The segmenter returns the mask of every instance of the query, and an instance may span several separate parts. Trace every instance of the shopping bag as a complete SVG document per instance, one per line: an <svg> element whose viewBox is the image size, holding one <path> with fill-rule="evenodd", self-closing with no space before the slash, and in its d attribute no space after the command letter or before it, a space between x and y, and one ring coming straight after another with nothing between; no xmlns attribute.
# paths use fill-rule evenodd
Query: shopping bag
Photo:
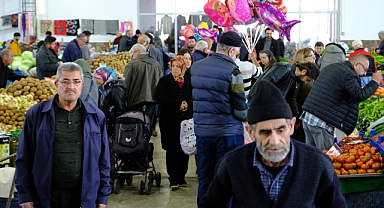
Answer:
<svg viewBox="0 0 384 208"><path fill-rule="evenodd" d="M194 122L192 117L191 119L185 120L184 119L181 123L180 134L180 142L182 149L183 150L185 154L190 155L196 154L196 137L194 133Z"/></svg>

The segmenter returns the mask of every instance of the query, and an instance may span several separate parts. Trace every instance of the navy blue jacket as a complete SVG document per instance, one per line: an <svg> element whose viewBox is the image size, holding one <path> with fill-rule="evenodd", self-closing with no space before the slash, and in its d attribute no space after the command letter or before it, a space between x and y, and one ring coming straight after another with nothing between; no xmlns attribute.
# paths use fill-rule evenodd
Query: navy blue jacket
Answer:
<svg viewBox="0 0 384 208"><path fill-rule="evenodd" d="M62 61L65 62L73 62L77 60L82 58L82 55L81 50L76 41L76 39L74 39L66 46L62 57Z"/></svg>
<svg viewBox="0 0 384 208"><path fill-rule="evenodd" d="M204 51L196 50L192 53L193 59L193 61L196 62L200 60L205 59L208 55L209 54L202 52Z"/></svg>
<svg viewBox="0 0 384 208"><path fill-rule="evenodd" d="M236 108L240 105L240 112L243 108L242 104L246 105L244 91L241 93L232 93L231 87L233 70L239 68L230 57L217 53L213 53L207 58L197 62L192 65L191 72L193 103L195 131L196 136L203 137L217 137L239 135L243 134L242 116L238 116ZM240 82L243 82L242 77ZM245 111L247 110L245 106Z"/></svg>
<svg viewBox="0 0 384 208"><path fill-rule="evenodd" d="M16 185L19 195L19 203L34 202L35 207L39 207L50 208L50 196L53 142L55 130L55 121L54 98L34 106L27 112L24 126L21 134L17 152L16 165ZM111 191L111 187L109 183L110 159L106 127L106 120L104 115L101 110L94 106L82 101L83 121L83 137L84 141L83 148L82 186L81 201L82 208L94 208L96 204L107 204L108 198Z"/></svg>

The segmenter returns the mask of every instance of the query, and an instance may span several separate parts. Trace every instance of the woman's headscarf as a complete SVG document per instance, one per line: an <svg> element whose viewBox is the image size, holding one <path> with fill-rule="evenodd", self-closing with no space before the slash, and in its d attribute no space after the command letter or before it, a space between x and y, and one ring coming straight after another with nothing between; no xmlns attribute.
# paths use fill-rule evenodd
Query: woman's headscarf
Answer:
<svg viewBox="0 0 384 208"><path fill-rule="evenodd" d="M178 55L171 59L170 64L171 66L172 67L172 62L176 61L179 62L181 70L181 74L178 76L173 76L173 77L178 84L179 84L180 88L181 88L184 83L184 76L187 69L186 67L187 61L185 57L180 55ZM173 69L171 67L171 70Z"/></svg>
<svg viewBox="0 0 384 208"><path fill-rule="evenodd" d="M92 73L89 65L88 62L83 59L79 59L74 62L79 65L82 69L84 77L88 77L88 78L92 79Z"/></svg>
<svg viewBox="0 0 384 208"><path fill-rule="evenodd" d="M108 67L99 67L99 68L95 70L95 71L92 75L93 77L101 79L105 82L104 83L110 80L117 78L118 76L117 72L112 68Z"/></svg>

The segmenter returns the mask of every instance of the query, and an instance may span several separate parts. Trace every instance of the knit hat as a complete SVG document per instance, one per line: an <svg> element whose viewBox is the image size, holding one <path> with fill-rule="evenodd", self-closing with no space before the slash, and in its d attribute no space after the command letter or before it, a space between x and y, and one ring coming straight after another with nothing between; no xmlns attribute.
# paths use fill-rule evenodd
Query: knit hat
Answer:
<svg viewBox="0 0 384 208"><path fill-rule="evenodd" d="M360 40L354 40L352 43L352 48L356 48L355 47L360 45L361 48L363 45L362 41Z"/></svg>
<svg viewBox="0 0 384 208"><path fill-rule="evenodd" d="M241 37L235 32L231 31L224 33L221 37L219 41L219 43L222 43L228 46L239 47L241 47L242 41Z"/></svg>
<svg viewBox="0 0 384 208"><path fill-rule="evenodd" d="M248 124L255 124L259 122L274 119L286 118L287 119L292 119L293 116L289 105L286 101L281 91L274 85L270 82L265 80L259 80L256 84L256 89L254 95L251 100L250 105L248 112Z"/></svg>
<svg viewBox="0 0 384 208"><path fill-rule="evenodd" d="M44 43L54 43L56 40L56 38L51 36L47 36L44 41Z"/></svg>

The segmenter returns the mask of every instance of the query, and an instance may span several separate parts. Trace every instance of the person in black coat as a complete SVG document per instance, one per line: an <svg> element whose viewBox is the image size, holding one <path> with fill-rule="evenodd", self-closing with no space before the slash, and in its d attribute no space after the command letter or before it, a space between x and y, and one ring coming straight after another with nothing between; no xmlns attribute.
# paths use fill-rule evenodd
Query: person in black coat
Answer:
<svg viewBox="0 0 384 208"><path fill-rule="evenodd" d="M61 63L62 65L62 63L59 59L54 48L54 43L56 40L56 38L51 36L47 36L44 41L44 43L40 50L38 52L36 56L36 66L37 78L43 81L44 77L51 77L56 74L58 68Z"/></svg>
<svg viewBox="0 0 384 208"><path fill-rule="evenodd" d="M160 106L161 110L159 125L161 133L161 139L162 147L166 152L166 161L167 171L169 175L170 187L176 190L179 186L186 187L187 183L185 180L185 175L187 172L188 167L189 155L184 154L180 145L180 126L182 121L188 119L190 114L192 113L192 87L189 73L185 73L187 69L187 61L185 57L179 55L170 60L171 69L171 73L161 78L157 86L155 99Z"/></svg>
<svg viewBox="0 0 384 208"><path fill-rule="evenodd" d="M284 56L280 54L280 49L278 41L273 38L272 35L272 31L270 28L266 28L268 29L265 29L265 37L260 39L257 43L256 46L256 51L259 53L262 49L263 50L267 49L271 51L276 58L277 62L279 62L279 56ZM258 53L258 59L258 61L260 56Z"/></svg>
<svg viewBox="0 0 384 208"><path fill-rule="evenodd" d="M26 78L26 76L20 76L14 73L13 72L8 66L12 64L14 57L14 53L9 49L5 49L0 52L0 88L5 88L8 80L14 81L19 80L23 78Z"/></svg>

